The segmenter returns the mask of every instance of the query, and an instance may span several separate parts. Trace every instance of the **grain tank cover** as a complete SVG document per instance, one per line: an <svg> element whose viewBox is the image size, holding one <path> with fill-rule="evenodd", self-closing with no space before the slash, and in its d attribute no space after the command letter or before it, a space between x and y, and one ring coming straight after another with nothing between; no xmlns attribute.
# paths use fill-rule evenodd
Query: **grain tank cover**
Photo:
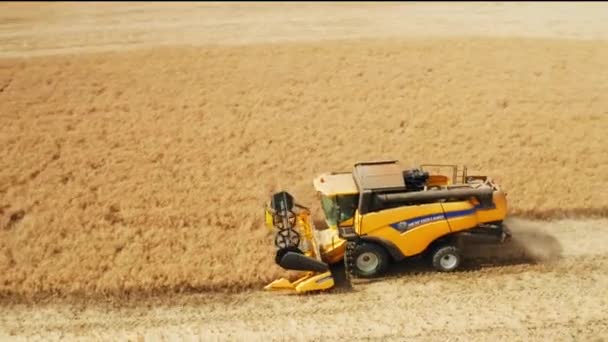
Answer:
<svg viewBox="0 0 608 342"><path fill-rule="evenodd" d="M369 190L396 190L405 189L406 185L404 181L403 170L402 166L395 160L391 160L389 161L367 162L360 162L356 163L353 172L353 176L360 191Z"/></svg>

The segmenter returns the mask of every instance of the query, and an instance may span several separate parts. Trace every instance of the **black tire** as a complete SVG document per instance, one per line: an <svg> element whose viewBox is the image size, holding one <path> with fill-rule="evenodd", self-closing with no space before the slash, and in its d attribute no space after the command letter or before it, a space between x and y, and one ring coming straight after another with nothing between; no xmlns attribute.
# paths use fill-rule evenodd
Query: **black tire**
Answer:
<svg viewBox="0 0 608 342"><path fill-rule="evenodd" d="M462 257L460 251L456 246L450 245L446 245L437 247L432 254L432 266L437 270L443 272L451 272L457 269L461 265Z"/></svg>
<svg viewBox="0 0 608 342"><path fill-rule="evenodd" d="M349 276L356 278L360 277L365 278L372 277L384 273L388 268L390 261L388 254L384 248L374 243L356 242L347 242L344 259L345 263L345 269Z"/></svg>

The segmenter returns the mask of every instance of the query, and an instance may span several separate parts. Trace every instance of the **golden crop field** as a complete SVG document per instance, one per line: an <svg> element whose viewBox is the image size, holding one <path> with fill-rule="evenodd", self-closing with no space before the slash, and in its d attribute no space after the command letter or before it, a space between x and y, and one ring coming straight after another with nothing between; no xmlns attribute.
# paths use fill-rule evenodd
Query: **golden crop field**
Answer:
<svg viewBox="0 0 608 342"><path fill-rule="evenodd" d="M273 265L271 240L263 227L262 207L274 190L291 190L303 204L314 203L313 176L324 171L348 170L355 161L395 157L413 165L423 162L464 163L472 170L495 177L507 191L512 212L540 218L550 215L605 214L608 193L599 190L608 184L608 158L605 142L608 83L597 82L608 77L608 44L581 42L482 40L450 40L323 43L293 45L160 50L80 56L75 64L72 57L51 57L1 61L2 71L11 81L3 92L3 159L6 166L1 171L3 217L1 273L6 274L1 289L7 293L152 291L169 288L222 289L256 286L275 277L281 270ZM444 49L457 44L458 50Z"/></svg>
<svg viewBox="0 0 608 342"><path fill-rule="evenodd" d="M459 291L473 287L471 303L481 304L486 296L483 287L500 283L515 301L518 287L534 293L546 282L558 284L545 291L565 291L573 295L584 288L599 298L608 277L594 278L594 285L585 282L584 273L606 273L606 219L585 222L589 217L604 218L608 215L608 81L608 41L596 39L432 35L428 37L398 37L380 32L378 37L333 36L256 41L219 45L209 37L200 44L189 44L190 30L176 46L154 45L152 33L131 32L142 41L135 48L120 40L122 31L113 32L106 45L76 33L61 45L39 31L30 45L20 43L28 34L23 23L42 26L48 21L31 17L25 4L7 4L0 31L0 47L6 47L0 65L0 296L6 303L68 297L107 299L171 295L177 292L206 294L212 298L211 316L222 310L221 301L248 301L251 296L270 306L273 297L256 293L264 284L287 273L275 265L271 235L263 226L263 206L275 190L289 190L304 205L317 206L311 178L326 171L348 171L357 160L398 159L406 164L445 163L468 165L469 172L490 175L506 190L515 228L531 224L518 239L526 253L536 255L535 262L455 275L412 275L367 287L379 301L396 301L402 305L412 305L387 293L416 281L433 283L436 289ZM606 298L595 304L588 297L578 302L561 302L560 307L594 304L593 314L577 316L567 330L589 325L584 337L607 331ZM110 11L114 6L99 5L110 17L146 21L159 13ZM24 312L11 305L13 320L0 321L17 333L28 328L14 326ZM221 324L192 334L227 338ZM81 5L47 5L59 13L75 11ZM379 328L368 336L398 338L387 328ZM516 324L503 336L564 337L517 333ZM312 298L288 298L292 306L318 301ZM468 337L492 337L462 328ZM262 4L251 16L265 18ZM571 284L568 271L584 277ZM212 25L214 35L223 30L221 21ZM368 301L360 292L347 300ZM312 18L320 15L314 5L308 5ZM320 301L341 301L339 297L321 296ZM318 335L297 335L296 330L287 335L308 339ZM560 262L563 248L573 257ZM344 15L358 15L354 4ZM64 17L48 19L51 28ZM545 219L540 223L525 223L524 219ZM542 299L540 305L553 306L551 299ZM86 29L90 23L69 19ZM530 323L546 324L540 317Z"/></svg>

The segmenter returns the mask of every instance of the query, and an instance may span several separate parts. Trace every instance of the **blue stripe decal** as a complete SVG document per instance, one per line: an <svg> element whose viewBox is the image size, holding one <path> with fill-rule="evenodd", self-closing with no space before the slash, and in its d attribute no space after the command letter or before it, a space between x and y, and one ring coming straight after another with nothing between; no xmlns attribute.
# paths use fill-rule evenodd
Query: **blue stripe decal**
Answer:
<svg viewBox="0 0 608 342"><path fill-rule="evenodd" d="M469 209L457 211L447 212L445 213L445 217L448 219L457 217L461 216L465 216L474 214L476 211L475 207L471 209Z"/></svg>

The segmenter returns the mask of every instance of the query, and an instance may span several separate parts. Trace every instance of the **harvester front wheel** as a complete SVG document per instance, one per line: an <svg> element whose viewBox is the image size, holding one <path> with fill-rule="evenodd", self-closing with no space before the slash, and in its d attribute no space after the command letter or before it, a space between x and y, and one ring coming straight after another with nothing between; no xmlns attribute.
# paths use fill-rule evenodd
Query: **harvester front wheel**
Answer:
<svg viewBox="0 0 608 342"><path fill-rule="evenodd" d="M459 250L456 246L450 245L439 246L433 253L432 256L432 264L435 269L442 272L450 272L456 270L460 266L461 260L461 255Z"/></svg>
<svg viewBox="0 0 608 342"><path fill-rule="evenodd" d="M360 277L372 277L380 274L386 271L390 262L389 257L385 249L378 245L372 243L348 242L345 253L345 267L350 276L355 278Z"/></svg>

